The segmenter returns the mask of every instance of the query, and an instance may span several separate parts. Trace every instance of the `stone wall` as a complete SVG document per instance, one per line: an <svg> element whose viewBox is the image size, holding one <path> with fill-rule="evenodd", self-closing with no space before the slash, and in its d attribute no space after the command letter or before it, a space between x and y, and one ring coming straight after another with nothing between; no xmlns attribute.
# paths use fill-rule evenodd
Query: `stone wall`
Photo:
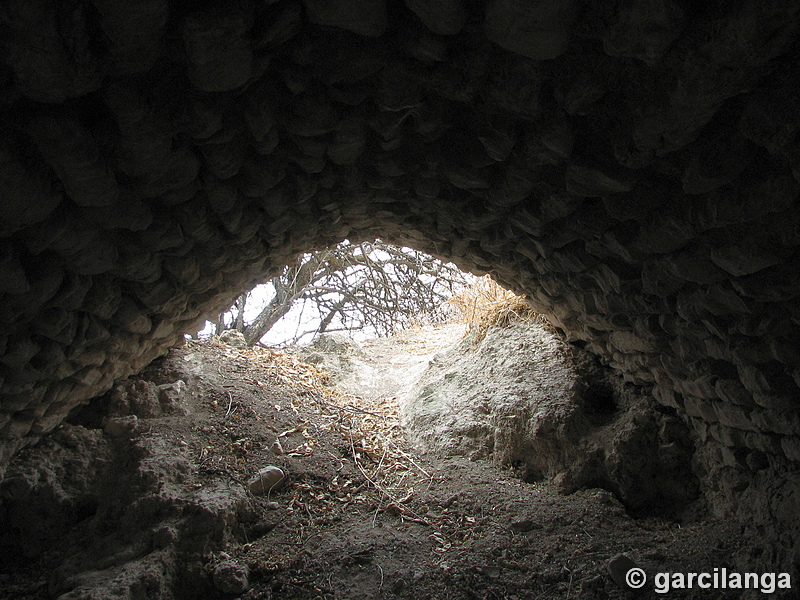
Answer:
<svg viewBox="0 0 800 600"><path fill-rule="evenodd" d="M476 273L492 271L503 284L523 293L567 333L637 383L653 383L657 398L692 423L723 490L743 490L766 472L795 472L800 455L800 300L800 137L799 4L790 1L750 0L728 3L663 0L435 1L287 0L192 3L162 0L70 2L8 0L0 25L0 312L4 325L0 340L0 467L15 451L57 425L70 410L151 361L246 288L302 252L341 240L381 237L447 258Z"/></svg>

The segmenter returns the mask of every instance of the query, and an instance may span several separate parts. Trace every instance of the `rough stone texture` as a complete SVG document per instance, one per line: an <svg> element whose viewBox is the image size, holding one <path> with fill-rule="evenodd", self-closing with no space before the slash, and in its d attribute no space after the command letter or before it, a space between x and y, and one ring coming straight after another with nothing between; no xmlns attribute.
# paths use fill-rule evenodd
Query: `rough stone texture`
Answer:
<svg viewBox="0 0 800 600"><path fill-rule="evenodd" d="M3 528L0 543L8 553L10 547L20 556L34 563L45 549L63 557L58 567L43 575L48 582L49 597L70 600L96 598L119 599L137 597L155 597L167 600L184 597L185 587L177 582L202 579L196 573L186 572L192 562L200 563L201 556L225 546L239 534L241 516L253 511L245 487L225 481L197 487L188 493L186 484L193 476L192 464L170 441L158 436L110 437L98 429L62 424L45 442L20 454L9 470L0 492L3 521L12 525ZM221 590L243 592L248 578L240 567L220 575Z"/></svg>
<svg viewBox="0 0 800 600"><path fill-rule="evenodd" d="M234 595L239 595L246 591L249 586L249 570L247 565L239 564L233 561L224 561L216 566L213 576L214 582L217 588L224 593Z"/></svg>
<svg viewBox="0 0 800 600"><path fill-rule="evenodd" d="M657 400L683 414L707 449L708 469L720 469L719 486L744 499L773 492L796 473L800 450L797 398L800 381L800 258L798 64L799 4L786 0L745 0L733 3L640 0L628 2L436 2L443 26L416 2L286 0L197 5L159 0L81 3L10 0L3 13L0 62L0 356L0 463L59 423L71 409L146 365L255 281L268 276L298 253L341 240L380 237L450 259L477 273L492 271L502 283L527 294L538 309L635 383L652 383Z"/></svg>
<svg viewBox="0 0 800 600"><path fill-rule="evenodd" d="M231 346L236 347L246 347L247 345L244 336L240 331L236 330L226 330L221 333L219 337L221 341L226 343Z"/></svg>
<svg viewBox="0 0 800 600"><path fill-rule="evenodd" d="M272 466L268 466L261 469L252 477L247 481L248 488L252 494L257 495L267 494L280 486L284 483L285 476L283 471L278 467Z"/></svg>
<svg viewBox="0 0 800 600"><path fill-rule="evenodd" d="M416 448L440 454L490 458L502 466L513 467L529 482L551 477L567 493L586 487L603 487L613 491L631 512L646 513L690 514L689 504L698 499L699 484L691 469L692 446L688 429L669 409L660 412L646 389L627 386L594 363L583 351L573 349L558 336L535 321L520 320L509 325L490 329L482 338L472 333L453 347L436 355L409 393L399 400L405 429Z"/></svg>

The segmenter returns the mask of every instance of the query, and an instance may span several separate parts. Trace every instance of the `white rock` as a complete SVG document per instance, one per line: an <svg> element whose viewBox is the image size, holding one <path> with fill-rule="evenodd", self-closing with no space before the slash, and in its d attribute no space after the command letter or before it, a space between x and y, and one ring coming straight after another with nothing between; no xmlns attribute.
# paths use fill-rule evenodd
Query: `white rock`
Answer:
<svg viewBox="0 0 800 600"><path fill-rule="evenodd" d="M104 428L104 432L110 437L115 438L123 438L130 437L134 434L138 428L138 418L135 414L128 416L107 418Z"/></svg>
<svg viewBox="0 0 800 600"><path fill-rule="evenodd" d="M613 581L620 587L627 590L634 589L630 586L626 577L628 573L631 569L637 569L638 565L627 556L623 554L620 554L610 560L607 564L607 569Z"/></svg>
<svg viewBox="0 0 800 600"><path fill-rule="evenodd" d="M158 386L159 392L159 400L164 411L168 413L188 414L190 410L184 405L187 392L187 386L184 380L180 379L172 383L164 384Z"/></svg>
<svg viewBox="0 0 800 600"><path fill-rule="evenodd" d="M236 330L226 330L221 333L219 337L221 341L231 346L236 347L245 347L247 346L244 335L240 331Z"/></svg>
<svg viewBox="0 0 800 600"><path fill-rule="evenodd" d="M224 593L229 594L240 594L247 590L249 586L249 570L247 566L233 561L225 561L217 565L214 571L213 578L214 583L217 588Z"/></svg>
<svg viewBox="0 0 800 600"><path fill-rule="evenodd" d="M257 474L248 481L248 487L251 493L255 495L262 495L267 493L274 489L276 489L284 482L285 476L283 471L279 468L275 466L268 466L259 470Z"/></svg>

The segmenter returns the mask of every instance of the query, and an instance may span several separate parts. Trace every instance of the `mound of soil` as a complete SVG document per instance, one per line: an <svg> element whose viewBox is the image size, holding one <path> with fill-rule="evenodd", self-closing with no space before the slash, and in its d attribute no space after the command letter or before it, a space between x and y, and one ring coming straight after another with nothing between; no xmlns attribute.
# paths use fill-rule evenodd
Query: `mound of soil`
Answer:
<svg viewBox="0 0 800 600"><path fill-rule="evenodd" d="M340 334L321 334L307 346L291 349L304 362L315 364L330 374L330 382L348 393L368 400L396 398L403 397L416 382L439 352L457 343L466 334L466 326L458 323L412 328L389 337L371 339L358 343Z"/></svg>
<svg viewBox="0 0 800 600"><path fill-rule="evenodd" d="M363 401L321 384L325 374L280 352L233 347L213 341L187 343L76 415L36 446L17 455L0 489L0 598L28 599L306 599L557 599L630 597L608 572L609 559L624 552L651 575L658 571L694 572L735 566L737 556L746 560L751 546L735 524L708 520L683 526L664 518L633 519L609 491L589 488L565 496L547 480L529 484L491 462L421 454L404 440L395 403L382 399ZM281 468L286 476L281 486L254 496L248 480L267 465ZM670 598L696 598L697 589L671 593ZM729 598L723 591L703 590L702 598Z"/></svg>
<svg viewBox="0 0 800 600"><path fill-rule="evenodd" d="M467 335L458 344L436 355L414 386L400 400L404 424L413 443L424 452L493 459L498 465L517 468L525 480L553 479L567 492L588 487L603 487L613 492L627 508L640 513L685 513L699 496L699 484L691 469L692 445L688 428L674 413L656 403L649 388L623 384L621 376L600 366L594 358L569 345L548 326L525 317L478 334Z"/></svg>

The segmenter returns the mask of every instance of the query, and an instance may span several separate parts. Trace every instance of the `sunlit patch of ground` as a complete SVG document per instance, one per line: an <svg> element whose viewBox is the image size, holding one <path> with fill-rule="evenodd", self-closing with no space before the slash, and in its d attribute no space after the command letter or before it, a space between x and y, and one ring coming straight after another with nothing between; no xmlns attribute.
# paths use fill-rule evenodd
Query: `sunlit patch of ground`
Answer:
<svg viewBox="0 0 800 600"><path fill-rule="evenodd" d="M125 457L114 463L118 480L148 481L148 487L126 501L123 510L152 507L143 519L96 522L106 511L108 485L101 480L94 481L98 513L57 532L59 541L47 553L19 546L0 563L0 597L33 600L53 597L48 586L69 598L107 597L96 591L122 571L138 577L136 568L151 553L180 575L158 594L162 598L230 598L213 581L218 565L232 562L248 569L247 589L237 595L244 599L356 600L382 598L421 599L614 599L627 597L606 573L607 560L624 551L648 571L694 571L731 565L733 555L745 545L735 524L709 521L685 527L663 520L633 520L609 492L594 489L563 496L547 483L528 484L488 463L460 458L438 459L421 455L406 443L392 398L359 398L329 385L326 373L282 351L233 348L215 341L189 343L142 373L143 380L185 380L187 414L140 419L135 435L118 447ZM285 485L264 496L251 496L245 484L256 471L270 464L282 468L288 477ZM449 340L446 327L409 335L394 348L409 347L417 358ZM145 556L132 561L124 546L129 526L152 528L157 545L140 547ZM101 587L69 592L70 579L64 579L65 560L73 570L92 569L92 579L74 579ZM177 484L162 485L177 457L184 466ZM33 451L20 459L17 467L36 469L44 458ZM231 497L238 508L225 508L218 500ZM180 524L153 522L162 514ZM59 572L61 589L47 582ZM97 568L96 556L105 556L104 571ZM15 558L25 550L25 569ZM92 428L90 420L72 428ZM724 598L712 590L704 598ZM695 597L677 592L671 598ZM173 512L185 502L190 509Z"/></svg>

